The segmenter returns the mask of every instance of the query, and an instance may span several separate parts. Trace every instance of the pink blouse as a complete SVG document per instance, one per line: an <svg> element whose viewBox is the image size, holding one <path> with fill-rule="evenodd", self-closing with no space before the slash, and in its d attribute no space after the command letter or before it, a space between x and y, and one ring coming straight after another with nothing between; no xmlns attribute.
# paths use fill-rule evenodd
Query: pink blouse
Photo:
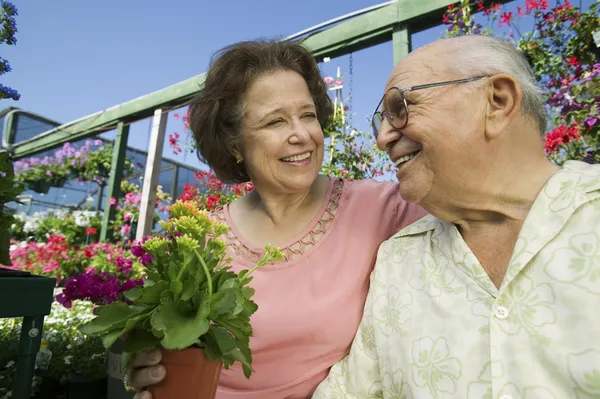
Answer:
<svg viewBox="0 0 600 399"><path fill-rule="evenodd" d="M253 299L260 307L251 319L255 335L251 339L254 372L249 380L245 378L240 365L236 364L222 373L216 399L264 399L309 398L322 380L326 377L331 366L347 355L361 319L371 274L379 245L399 230L424 216L426 212L416 205L409 204L400 197L397 183L379 182L373 180L349 181L330 179L327 195L320 210L306 229L285 245L280 246L287 258L285 262L263 267L255 272L251 285L256 291ZM214 215L231 228L227 238L233 271L238 271L253 266L261 255L261 250L252 246L238 232L229 215L228 208L224 207Z"/></svg>

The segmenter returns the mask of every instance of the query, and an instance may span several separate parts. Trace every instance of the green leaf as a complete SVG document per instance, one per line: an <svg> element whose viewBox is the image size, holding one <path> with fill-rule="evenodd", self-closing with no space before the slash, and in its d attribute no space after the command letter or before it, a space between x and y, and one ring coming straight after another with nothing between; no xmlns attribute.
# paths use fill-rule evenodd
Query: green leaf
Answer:
<svg viewBox="0 0 600 399"><path fill-rule="evenodd" d="M192 277L194 276L191 276L187 278L183 284L183 287L181 296L181 300L186 301L191 299L197 291L197 284L195 278Z"/></svg>
<svg viewBox="0 0 600 399"><path fill-rule="evenodd" d="M141 290L141 294L136 300L135 298L135 303L140 305L147 304L156 304L160 303L162 293L166 291L167 284L163 279L153 284L144 286Z"/></svg>
<svg viewBox="0 0 600 399"><path fill-rule="evenodd" d="M173 293L175 297L178 297L180 295L183 288L183 284L179 281L177 280L173 280L172 282L171 280L170 288Z"/></svg>
<svg viewBox="0 0 600 399"><path fill-rule="evenodd" d="M167 302L160 305L157 312L153 314L151 321L152 327L157 330L162 332L164 336L161 341L161 345L167 349L184 349L193 345L199 337L205 334L208 330L209 326L209 322L207 318L209 311L209 305L207 301L203 301L196 312L184 312L173 303Z"/></svg>
<svg viewBox="0 0 600 399"><path fill-rule="evenodd" d="M88 335L94 335L104 333L117 328L125 326L127 320L137 313L136 311L126 304L122 302L113 302L111 304L99 307L97 311L97 317L79 328L82 333Z"/></svg>
<svg viewBox="0 0 600 399"><path fill-rule="evenodd" d="M237 345L235 340L231 333L222 327L215 325L211 325L208 332L210 336L214 339L221 353L228 354L233 351L237 349Z"/></svg>
<svg viewBox="0 0 600 399"><path fill-rule="evenodd" d="M137 287L126 291L123 293L126 298L131 301L134 301L140 297L142 293L142 289L139 287Z"/></svg>
<svg viewBox="0 0 600 399"><path fill-rule="evenodd" d="M156 338L152 333L146 330L136 328L131 331L125 342L124 351L132 353L137 353L142 351L148 349L156 347L160 344L160 339Z"/></svg>
<svg viewBox="0 0 600 399"><path fill-rule="evenodd" d="M104 347L105 348L109 348L120 338L122 334L120 329L112 331L111 331L101 337L102 343Z"/></svg>
<svg viewBox="0 0 600 399"><path fill-rule="evenodd" d="M222 315L228 312L234 308L235 304L235 295L234 290L225 290L212 295L211 302L211 307L210 318L214 320L220 315Z"/></svg>

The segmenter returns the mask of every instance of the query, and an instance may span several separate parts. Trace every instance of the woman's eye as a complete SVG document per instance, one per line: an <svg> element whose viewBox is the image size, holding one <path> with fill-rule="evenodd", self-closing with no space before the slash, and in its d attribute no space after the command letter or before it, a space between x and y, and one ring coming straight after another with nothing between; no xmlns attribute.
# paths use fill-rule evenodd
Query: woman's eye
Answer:
<svg viewBox="0 0 600 399"><path fill-rule="evenodd" d="M316 114L314 113L306 113L308 114L304 114L303 117L306 118L311 119L316 118Z"/></svg>

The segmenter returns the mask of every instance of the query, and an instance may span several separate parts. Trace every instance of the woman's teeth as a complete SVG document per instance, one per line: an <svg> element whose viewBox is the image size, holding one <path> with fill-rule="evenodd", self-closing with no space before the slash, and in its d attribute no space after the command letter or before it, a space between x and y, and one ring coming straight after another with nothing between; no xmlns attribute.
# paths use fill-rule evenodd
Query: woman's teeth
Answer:
<svg viewBox="0 0 600 399"><path fill-rule="evenodd" d="M306 153L294 156L283 158L280 160L287 162L295 162L307 159L308 158L311 156L311 152L308 152Z"/></svg>

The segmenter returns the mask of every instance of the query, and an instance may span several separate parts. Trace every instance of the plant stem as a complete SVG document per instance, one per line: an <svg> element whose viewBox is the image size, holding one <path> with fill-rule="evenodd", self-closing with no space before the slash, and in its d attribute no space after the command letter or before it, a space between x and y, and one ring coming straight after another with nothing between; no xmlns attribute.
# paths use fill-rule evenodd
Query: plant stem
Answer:
<svg viewBox="0 0 600 399"><path fill-rule="evenodd" d="M213 296L212 295L212 279L209 272L208 267L205 262L204 260L197 250L194 251L201 263L204 271L207 278L208 289L209 297Z"/></svg>

